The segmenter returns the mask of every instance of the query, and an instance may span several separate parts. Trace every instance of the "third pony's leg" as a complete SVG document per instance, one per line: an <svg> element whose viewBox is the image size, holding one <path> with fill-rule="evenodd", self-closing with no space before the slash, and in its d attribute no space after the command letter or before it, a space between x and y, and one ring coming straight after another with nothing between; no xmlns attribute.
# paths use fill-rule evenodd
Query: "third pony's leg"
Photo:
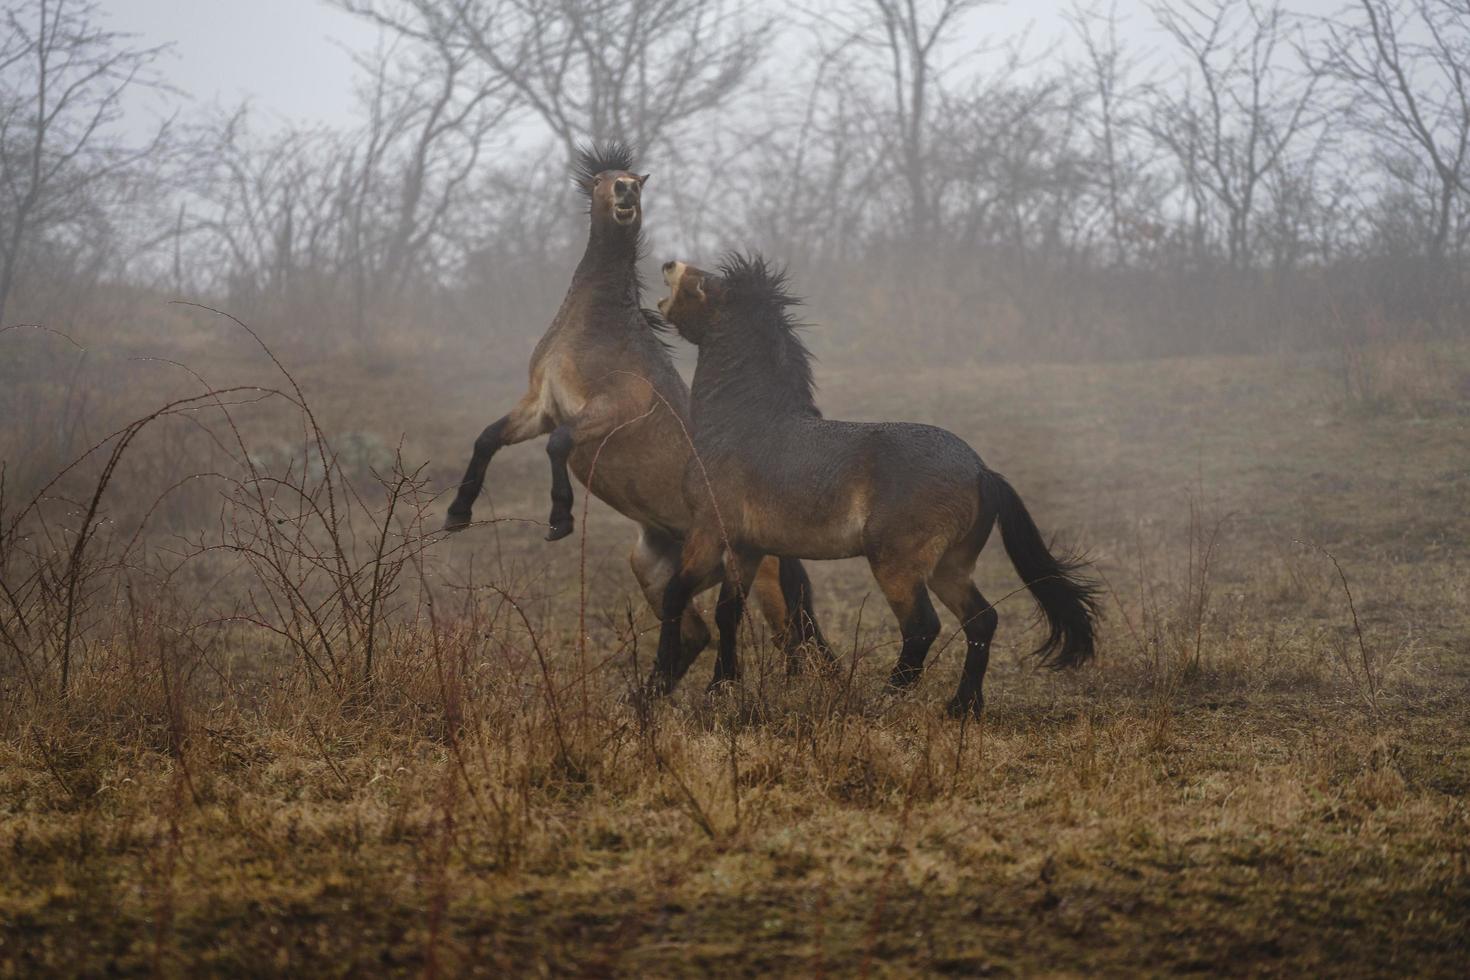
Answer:
<svg viewBox="0 0 1470 980"><path fill-rule="evenodd" d="M487 468L493 456L500 448L525 441L547 432L551 422L541 413L535 391L527 394L513 410L487 427L475 441L471 459L456 495L449 508L445 528L449 530L458 530L470 524L473 505L482 489Z"/></svg>
<svg viewBox="0 0 1470 980"><path fill-rule="evenodd" d="M576 415L553 430L546 446L552 474L551 500L552 504L546 541L555 541L567 537L574 529L573 505L574 495L568 468L568 458L578 445L597 445L619 427L619 422L629 417L627 407L614 396L600 396L588 401Z"/></svg>
<svg viewBox="0 0 1470 980"><path fill-rule="evenodd" d="M811 582L802 563L796 559L767 557L760 564L754 580L754 594L763 614L786 654L788 673L798 673L805 664L801 647L809 646L826 666L832 664L835 659L817 623L813 607Z"/></svg>
<svg viewBox="0 0 1470 980"><path fill-rule="evenodd" d="M903 640L899 658L890 676L889 683L894 689L911 687L919 678L928 650L938 635L941 623L929 596L925 580L928 569L912 561L886 561L869 559L875 579L898 620Z"/></svg>
<svg viewBox="0 0 1470 980"><path fill-rule="evenodd" d="M679 565L681 549L680 541L660 529L644 527L629 557L633 572L646 599L656 615L661 617L664 592ZM682 677L708 644L711 637L710 630L692 603L685 608L680 623L681 655L675 666L673 679L675 683ZM703 590L696 586L696 593Z"/></svg>

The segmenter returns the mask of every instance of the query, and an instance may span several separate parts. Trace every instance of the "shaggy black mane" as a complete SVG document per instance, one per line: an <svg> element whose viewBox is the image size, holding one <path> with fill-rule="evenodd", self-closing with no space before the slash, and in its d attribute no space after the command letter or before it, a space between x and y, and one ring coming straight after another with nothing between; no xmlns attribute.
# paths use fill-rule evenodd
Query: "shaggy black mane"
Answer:
<svg viewBox="0 0 1470 980"><path fill-rule="evenodd" d="M771 265L760 253L729 253L720 264L718 273L725 286L725 302L729 318L739 323L743 342L762 345L768 349L770 374L768 380L780 384L801 408L818 414L815 403L815 384L812 367L813 356L798 332L807 325L790 313L790 307L801 305L802 300L790 291L787 269Z"/></svg>
<svg viewBox="0 0 1470 980"><path fill-rule="evenodd" d="M572 172L572 179L582 193L590 198L593 182L598 174L609 171L633 171L637 164L637 154L631 145L618 140L581 145L577 148L576 160Z"/></svg>
<svg viewBox="0 0 1470 980"><path fill-rule="evenodd" d="M786 308L801 305L803 300L790 292L788 272L785 267L774 267L759 253L730 252L724 257L717 271L733 296L738 295L750 301L764 303L780 309L788 327L793 329L801 325L784 312Z"/></svg>
<svg viewBox="0 0 1470 980"><path fill-rule="evenodd" d="M642 308L641 312L647 326L651 332L654 340L660 345L665 352L672 354L674 348L669 338L674 327L656 309Z"/></svg>

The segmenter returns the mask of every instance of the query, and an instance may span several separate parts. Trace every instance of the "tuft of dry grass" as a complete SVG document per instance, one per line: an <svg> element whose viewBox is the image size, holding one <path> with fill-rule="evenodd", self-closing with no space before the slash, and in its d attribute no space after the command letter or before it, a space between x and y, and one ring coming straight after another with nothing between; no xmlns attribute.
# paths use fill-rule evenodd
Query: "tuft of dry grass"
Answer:
<svg viewBox="0 0 1470 980"><path fill-rule="evenodd" d="M487 524L447 541L432 532L465 441L512 386L470 396L471 367L379 375L283 370L258 349L227 346L228 355L157 383L97 389L86 429L99 449L47 489L7 482L0 505L0 919L0 973L366 973L650 975L1168 972L1461 975L1470 920L1470 670L1463 544L1470 532L1464 403L1425 402L1432 414L1358 413L1336 396L1333 365L1241 357L835 378L830 415L940 421L966 437L1025 493L1042 524L1097 554L1111 597L1099 664L1074 676L1036 670L1024 596L1005 603L983 721L960 725L942 714L963 645L945 634L915 695L892 700L882 688L898 639L859 562L813 567L820 617L845 658L836 675L787 677L783 657L752 626L741 687L706 699L696 678L668 704L627 697L650 658L657 631L623 563L629 527L593 503L582 544L539 542L546 481L539 451L506 452L491 469ZM998 596L1015 583L998 552L981 561L981 587ZM200 314L173 312L197 332L228 329ZM76 398L39 376L37 397Z"/></svg>

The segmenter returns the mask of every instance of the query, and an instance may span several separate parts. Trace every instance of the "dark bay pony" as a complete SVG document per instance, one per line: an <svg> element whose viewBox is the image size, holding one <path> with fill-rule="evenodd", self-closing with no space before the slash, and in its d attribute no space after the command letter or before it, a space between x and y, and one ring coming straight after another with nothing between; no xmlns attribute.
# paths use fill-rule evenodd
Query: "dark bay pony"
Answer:
<svg viewBox="0 0 1470 980"><path fill-rule="evenodd" d="M968 649L959 688L948 707L952 715L979 714L983 703L982 685L998 615L972 582L973 567L997 520L1007 555L1046 617L1050 632L1038 653L1050 667L1077 667L1093 657L1097 587L1081 575L1082 562L1052 555L1017 492L961 439L944 429L914 423L865 423L825 420L816 406L809 352L797 335L784 275L759 258L734 256L712 274L677 261L663 266L670 293L659 310L700 351L691 395L696 459L684 470L684 493L695 519L684 540L680 569L665 589L661 640L650 689L665 693L677 681L678 622L692 589L724 564L724 582L715 612L721 639L714 685L737 677L736 636L748 588L764 555L830 560L864 555L901 628L902 649L889 683L900 689L914 685L941 626L929 590L962 622Z"/></svg>
<svg viewBox="0 0 1470 980"><path fill-rule="evenodd" d="M552 478L548 541L562 539L573 532L573 493L569 469L593 494L640 525L641 533L630 555L631 566L649 604L659 613L666 584L675 572L683 538L692 520L681 492L682 475L691 453L686 427L690 394L657 330L665 326L655 314L640 307L641 194L648 177L634 173L634 156L629 147L617 143L582 150L574 179L589 203L589 240L561 307L531 356L528 391L508 414L489 425L475 441L471 461L448 512L447 530L467 527L490 461L499 449L546 434ZM757 595L794 668L801 664L797 649L808 640L823 655L828 651L811 611L809 579L797 559L763 564L757 579ZM710 631L695 609L688 607L676 629L681 650L673 674L682 674L709 642ZM712 573L692 589L712 587L718 576Z"/></svg>

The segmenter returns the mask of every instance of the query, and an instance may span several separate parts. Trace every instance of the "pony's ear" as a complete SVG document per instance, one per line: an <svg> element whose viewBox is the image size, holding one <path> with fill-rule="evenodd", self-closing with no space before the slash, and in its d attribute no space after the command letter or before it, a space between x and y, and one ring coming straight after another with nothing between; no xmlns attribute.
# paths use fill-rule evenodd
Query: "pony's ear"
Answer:
<svg viewBox="0 0 1470 980"><path fill-rule="evenodd" d="M696 294L701 303L707 302L707 299L703 277L701 277L696 280L694 286Z"/></svg>
<svg viewBox="0 0 1470 980"><path fill-rule="evenodd" d="M639 176L636 176L640 189L645 185L652 173L647 173Z"/></svg>

